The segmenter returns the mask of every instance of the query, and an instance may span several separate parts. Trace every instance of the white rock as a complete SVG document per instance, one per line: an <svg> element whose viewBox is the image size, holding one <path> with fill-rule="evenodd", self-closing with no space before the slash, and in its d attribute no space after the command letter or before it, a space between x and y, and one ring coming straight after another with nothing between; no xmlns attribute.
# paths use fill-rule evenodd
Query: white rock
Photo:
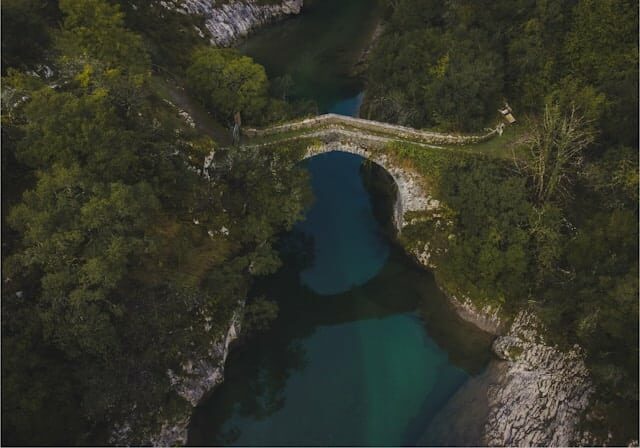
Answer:
<svg viewBox="0 0 640 448"><path fill-rule="evenodd" d="M221 4L216 4L215 0L185 0L177 8L180 12L202 15L205 19L205 26L210 34L210 40L213 45L224 47L229 46L239 38L246 36L255 28L273 21L281 17L300 13L304 0L283 0L279 3L263 5L254 0L234 0Z"/></svg>

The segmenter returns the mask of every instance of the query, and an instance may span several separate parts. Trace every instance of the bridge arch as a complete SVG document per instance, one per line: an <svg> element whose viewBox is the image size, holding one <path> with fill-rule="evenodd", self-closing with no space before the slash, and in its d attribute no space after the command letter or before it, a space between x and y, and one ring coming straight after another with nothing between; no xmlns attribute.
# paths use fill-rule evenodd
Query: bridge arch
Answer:
<svg viewBox="0 0 640 448"><path fill-rule="evenodd" d="M248 146L256 148L276 145L292 141L309 140L313 142L308 147L304 158L335 150L357 154L376 163L386 170L394 180L397 187L396 203L394 207L394 224L399 233L406 224L405 213L413 211L419 211L438 208L438 201L430 197L423 187L417 174L395 163L384 149L386 145L392 142L404 142L431 150L447 150L441 145L452 146L475 144L492 138L500 133L500 125L494 129L487 129L487 133L480 135L467 135L449 134L415 129L402 126L333 114L324 114L319 116L258 129L251 128L243 129L243 134L252 141Z"/></svg>
<svg viewBox="0 0 640 448"><path fill-rule="evenodd" d="M352 139L348 140L337 138L334 134L333 138L327 138L323 141L315 142L308 146L303 160L321 154L334 151L346 152L358 155L379 165L392 177L396 187L396 196L393 211L393 221L396 229L399 234L403 227L408 223L405 218L405 213L412 211L422 211L438 205L437 201L430 197L420 183L418 175L394 163L392 159L377 147L361 142L357 142Z"/></svg>

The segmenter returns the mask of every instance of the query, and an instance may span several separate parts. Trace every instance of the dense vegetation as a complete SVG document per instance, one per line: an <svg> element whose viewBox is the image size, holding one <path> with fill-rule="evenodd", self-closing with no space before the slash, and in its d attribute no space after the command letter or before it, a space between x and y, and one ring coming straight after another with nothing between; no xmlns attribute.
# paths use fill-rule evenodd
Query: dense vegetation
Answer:
<svg viewBox="0 0 640 448"><path fill-rule="evenodd" d="M247 297L252 276L272 272L280 263L272 245L275 235L299 217L308 196L304 173L294 166L301 148L278 148L276 152L218 149L209 168L203 168L205 158L217 145L211 137L186 123L165 95L169 81L197 95L209 112L225 124L239 111L246 122L278 121L314 107L287 104L288 78L270 84L262 67L233 51L210 49L193 29L199 19L167 10L160 0L3 0L2 5L2 279L2 442L14 444L104 443L114 422L122 421L136 407L136 429L145 431L164 418L155 411L171 412L185 403L170 392L166 370L209 348L201 342L220 336L239 302ZM547 337L566 347L578 342L584 348L599 394L587 420L594 430L613 431L615 444L637 437L638 381L638 87L637 4L629 0L460 0L389 0L386 28L374 50L367 75L365 115L386 121L458 131L475 131L496 123L496 109L507 100L516 113L514 160L396 146L389 149L423 173L429 186L444 204L439 216L420 214L402 234L406 245L420 249L428 240L436 250L437 277L444 288L513 313L526 305L535 308L551 330ZM255 331L275 314L272 304L256 298L245 316Z"/></svg>
<svg viewBox="0 0 640 448"><path fill-rule="evenodd" d="M6 444L68 444L105 443L112 425L136 415L140 420L129 421L140 434L163 419L157 411L170 412L186 404L171 391L166 369L179 370L181 362L195 358L223 333L240 301L246 300L252 277L274 271L280 263L272 245L275 235L299 219L308 197L306 174L294 164L300 159L295 149L278 148L277 152L217 149L214 140L191 127L154 87L162 82L154 68L181 74L192 61L191 55L202 42L182 15L168 11L154 2L127 3L125 8L103 0L59 0L57 8L47 1L2 1L3 37L2 145L3 275L2 302L2 441ZM238 101L254 104L266 97L266 78L259 78L263 88L230 94L231 85L222 86L225 101L208 104L220 116L234 111ZM246 309L254 329L273 316L273 307L261 299ZM265 76L255 64L237 67L232 60L221 58L220 68L237 74L251 69ZM205 156L216 150L212 165L203 169ZM144 34L132 31L128 26L147 30Z"/></svg>
<svg viewBox="0 0 640 448"><path fill-rule="evenodd" d="M497 110L507 99L519 120L503 137L512 139L503 159L451 153L435 153L404 146L393 148L404 163L411 163L424 174L429 186L446 205L440 216L421 216L403 233L405 243L420 250L427 241L441 252L436 257L438 279L447 290L468 295L477 301L501 306L508 314L528 305L537 309L551 330L548 337L566 347L577 342L584 348L599 395L587 421L606 438L608 428L614 432L614 443L626 443L637 436L638 378L638 90L637 2L623 0L535 1L470 1L399 0L388 2L389 18L369 65L366 112L372 118L457 131L473 131L498 122Z"/></svg>

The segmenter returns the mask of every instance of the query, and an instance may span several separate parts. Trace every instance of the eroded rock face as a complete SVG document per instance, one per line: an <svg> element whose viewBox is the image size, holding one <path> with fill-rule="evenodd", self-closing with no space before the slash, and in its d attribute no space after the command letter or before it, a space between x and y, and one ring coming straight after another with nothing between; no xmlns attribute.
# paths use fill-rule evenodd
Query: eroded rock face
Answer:
<svg viewBox="0 0 640 448"><path fill-rule="evenodd" d="M208 358L195 361L187 360L182 366L181 372L173 372L170 368L167 373L175 391L183 398L195 407L206 393L222 382L224 374L224 367L231 342L237 339L240 329L240 323L237 313L236 313L224 338L213 343L210 349Z"/></svg>
<svg viewBox="0 0 640 448"><path fill-rule="evenodd" d="M500 309L489 305L485 305L481 307L476 306L469 297L459 297L453 294L447 294L450 301L456 309L458 315L467 321L472 323L483 331L496 335L502 334L505 324L500 315Z"/></svg>
<svg viewBox="0 0 640 448"><path fill-rule="evenodd" d="M178 446L186 444L188 428L194 407L212 390L223 381L225 364L231 343L239 337L243 304L239 304L238 308L230 320L228 329L222 338L212 341L209 349L207 358L194 361L185 359L179 371L175 372L169 369L167 373L174 391L188 403L181 410L175 411L173 415L160 417L161 425L159 430L150 434L139 422L148 420L154 416L143 416L136 414L136 405L132 405L130 420L116 425L111 434L109 445L133 445ZM164 415L163 409L159 409L157 415Z"/></svg>
<svg viewBox="0 0 640 448"><path fill-rule="evenodd" d="M482 375L471 379L461 388L435 418L425 432L422 442L432 445L472 446L476 445L499 446L567 446L575 443L580 436L577 428L581 415L588 405L593 389L581 350L577 346L566 353L543 342L544 330L534 315L528 312L521 312L516 318L507 334L494 340L493 350L498 358L492 361Z"/></svg>
<svg viewBox="0 0 640 448"><path fill-rule="evenodd" d="M176 392L195 408L203 398L207 394L223 381L225 364L231 343L237 339L240 333L242 307L234 313L229 328L223 338L213 343L210 349L208 358L183 363L181 372L176 373L170 370L167 373ZM153 446L173 446L186 444L188 427L193 409L189 409L187 413L164 423L159 433L150 439Z"/></svg>
<svg viewBox="0 0 640 448"><path fill-rule="evenodd" d="M489 416L485 425L484 442L491 446L568 446L578 437L577 428L582 412L587 408L593 388L582 352L577 345L567 352L545 344L543 339L544 329L532 313L522 311L514 321L508 334L497 338L493 345L494 352L508 364L497 380L497 384L488 389Z"/></svg>
<svg viewBox="0 0 640 448"><path fill-rule="evenodd" d="M210 35L210 40L213 45L224 47L231 46L237 39L247 36L253 29L285 16L299 14L303 5L303 0L283 0L269 4L262 4L254 0L230 0L226 1L206 0L183 0L178 9L186 13L202 15L205 19L205 25Z"/></svg>

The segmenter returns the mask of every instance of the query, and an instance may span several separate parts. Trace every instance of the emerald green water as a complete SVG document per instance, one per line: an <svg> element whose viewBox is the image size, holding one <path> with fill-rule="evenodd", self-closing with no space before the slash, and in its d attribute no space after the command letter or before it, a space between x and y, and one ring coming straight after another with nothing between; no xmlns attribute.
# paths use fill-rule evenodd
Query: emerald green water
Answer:
<svg viewBox="0 0 640 448"><path fill-rule="evenodd" d="M311 174L316 201L305 219L281 244L286 263L279 273L260 282L253 293L277 300L281 312L272 329L232 352L227 364L225 381L195 413L190 428L189 443L193 445L411 445L417 443L435 414L470 375L480 372L488 359L490 337L458 319L438 289L431 275L414 265L387 237L373 215L372 202L360 175L363 159L351 154L333 152L309 159L306 164Z"/></svg>
<svg viewBox="0 0 640 448"><path fill-rule="evenodd" d="M415 265L389 237L390 199L379 192L388 190L390 179L379 166L364 170L362 157L337 151L317 156L304 162L310 173L315 200L304 221L280 241L283 266L278 273L258 281L251 295L264 296L279 303L279 316L268 331L233 349L226 363L225 380L194 413L189 430L189 445L292 446L414 445L430 438L427 430L441 432L448 429L428 427L436 414L469 377L480 373L488 361L491 337L459 319L437 287L432 275ZM378 13L372 0L315 0L301 16L261 31L239 47L266 66L271 77L289 73L294 80L296 96L317 101L322 110L352 115L358 114L362 87L360 81L347 75L365 43L362 39L373 27Z"/></svg>
<svg viewBox="0 0 640 448"><path fill-rule="evenodd" d="M294 98L310 99L317 102L320 114L329 111L350 115L356 112L361 102L362 80L352 75L355 63L366 46L380 15L380 8L377 0L305 0L303 14L259 31L248 39L239 44L238 49L266 67L270 80L288 74L294 82L288 94Z"/></svg>

